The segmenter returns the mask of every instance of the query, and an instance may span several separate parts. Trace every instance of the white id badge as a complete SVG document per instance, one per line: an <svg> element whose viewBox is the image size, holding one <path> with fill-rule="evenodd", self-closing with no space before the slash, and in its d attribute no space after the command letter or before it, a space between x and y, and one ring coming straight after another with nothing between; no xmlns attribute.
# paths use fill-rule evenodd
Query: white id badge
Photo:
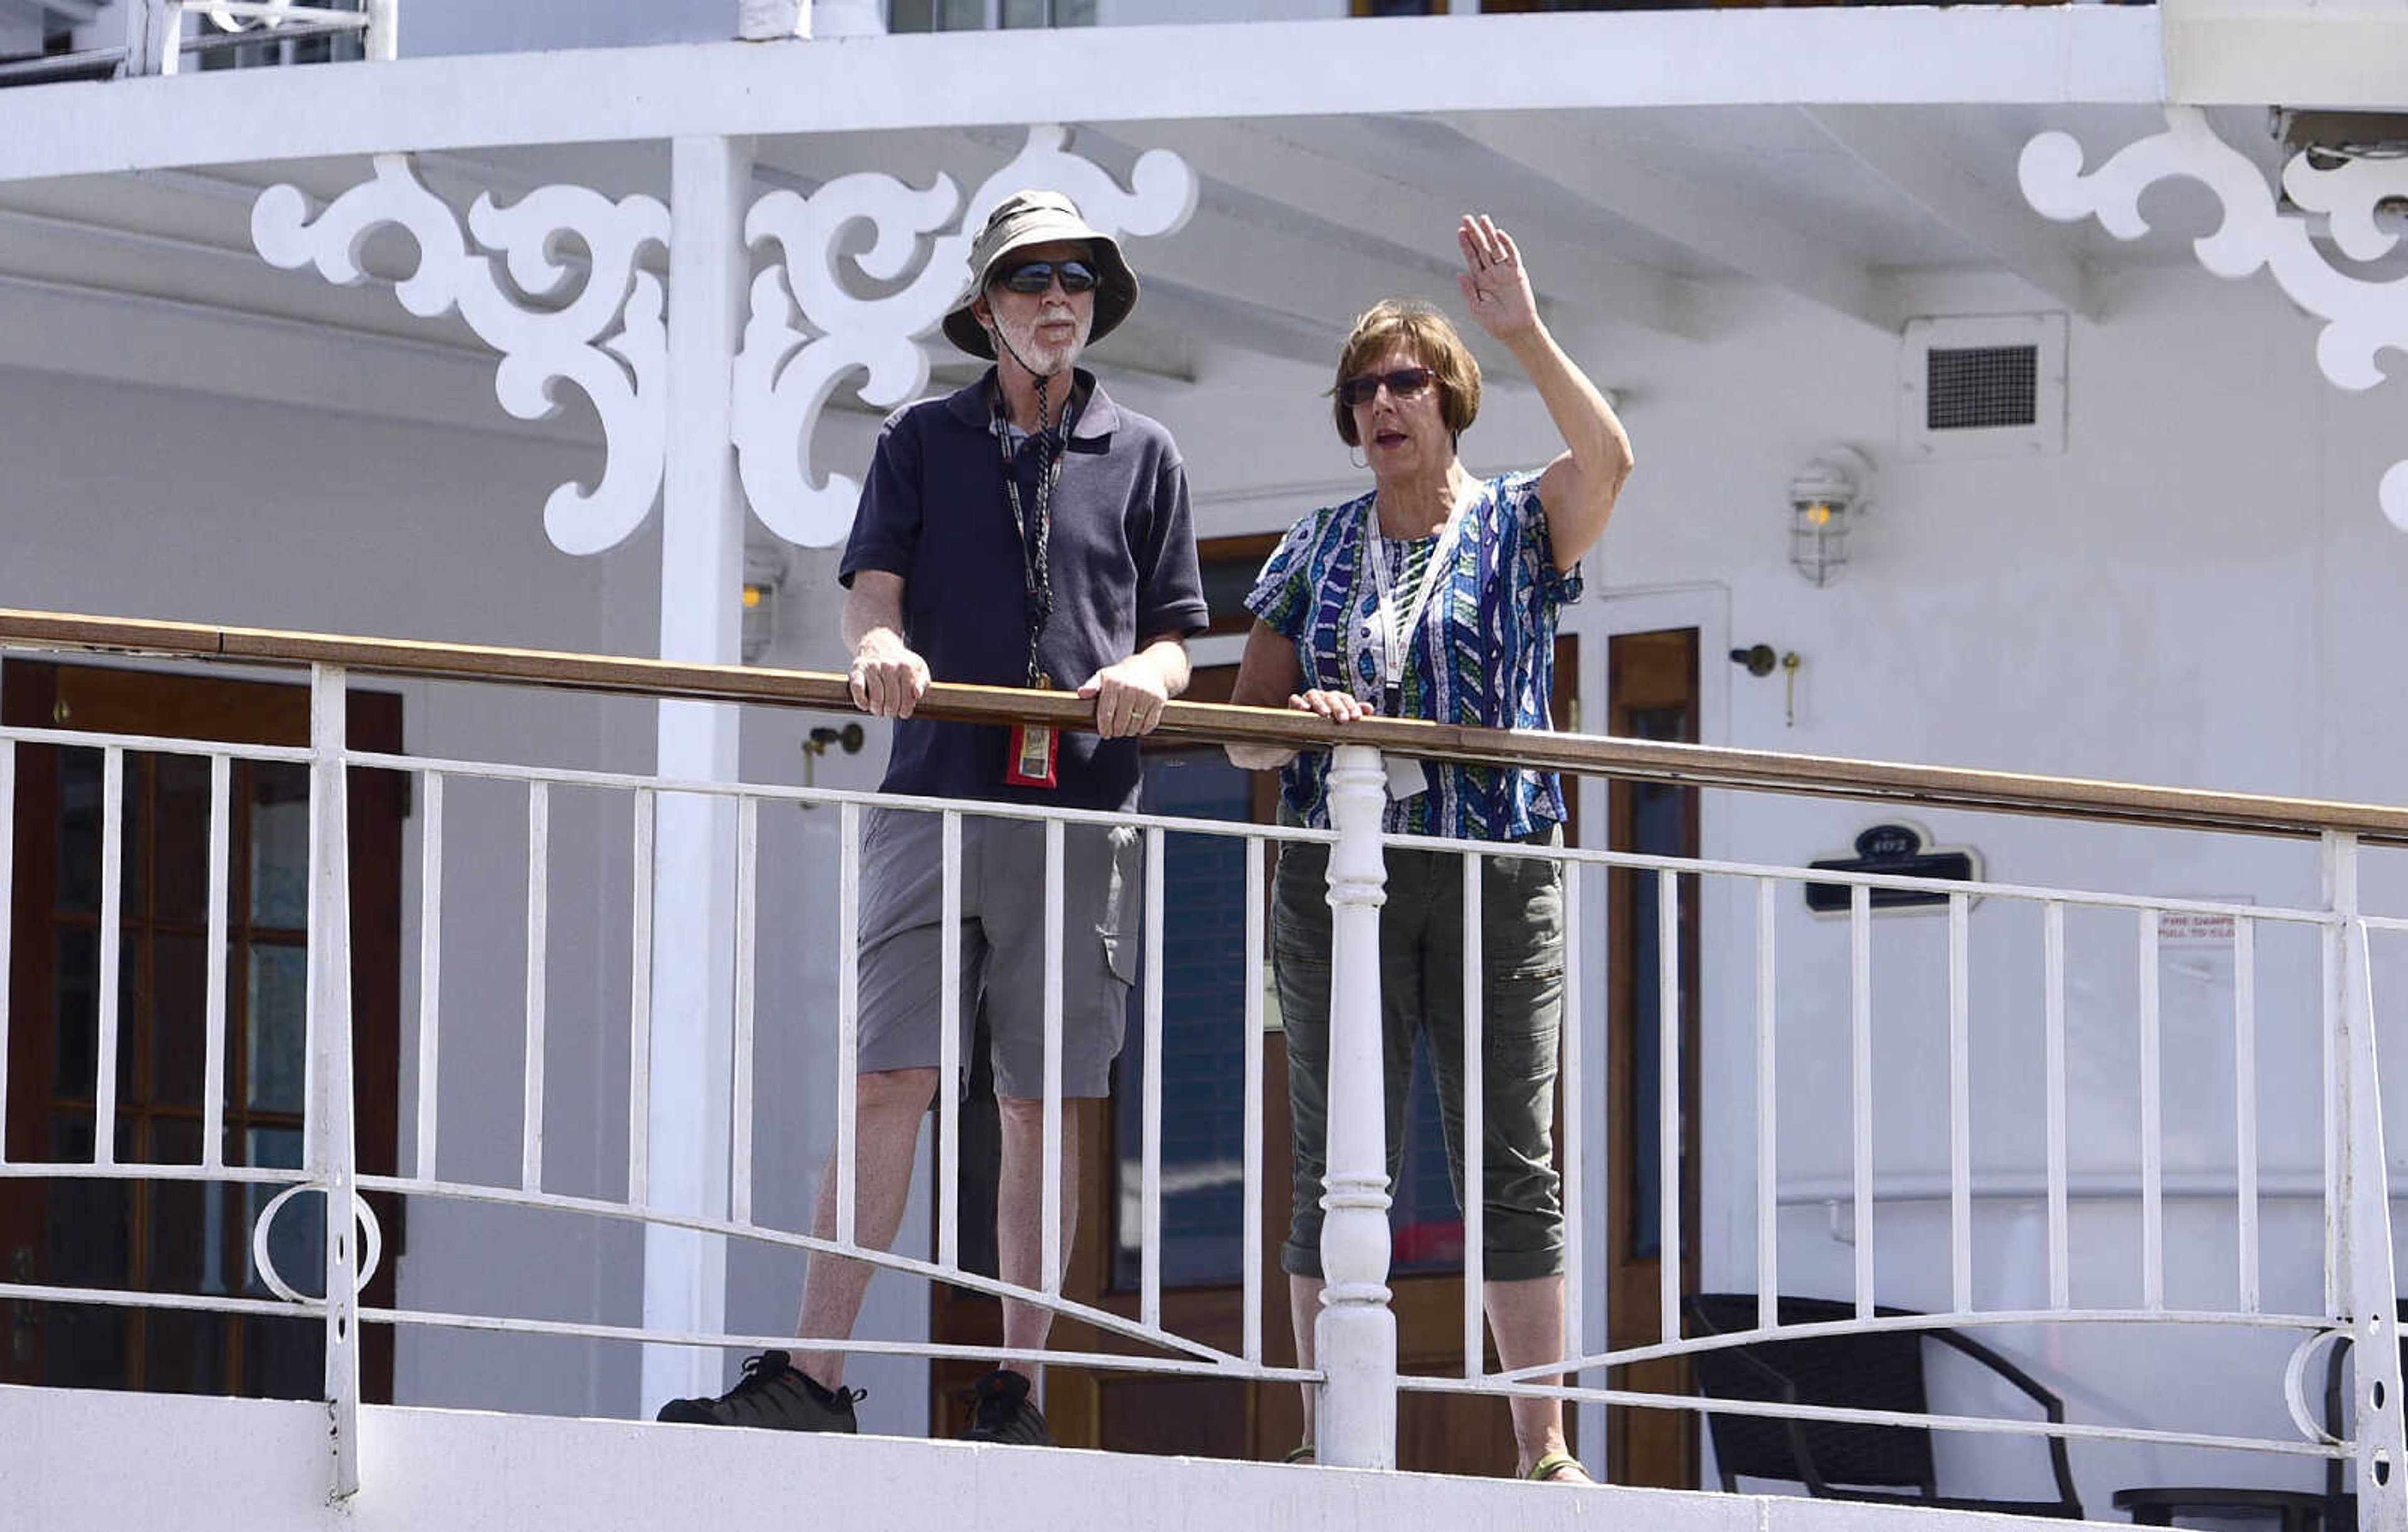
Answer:
<svg viewBox="0 0 2408 1532"><path fill-rule="evenodd" d="M1422 762L1414 758L1391 755L1385 757L1388 797L1393 801L1402 801L1426 791L1426 782Z"/></svg>

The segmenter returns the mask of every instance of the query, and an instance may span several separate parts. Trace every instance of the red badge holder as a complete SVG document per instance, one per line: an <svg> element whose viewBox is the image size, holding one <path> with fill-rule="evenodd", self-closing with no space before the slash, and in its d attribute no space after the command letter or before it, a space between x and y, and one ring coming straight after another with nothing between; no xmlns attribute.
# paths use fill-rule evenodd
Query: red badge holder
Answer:
<svg viewBox="0 0 2408 1532"><path fill-rule="evenodd" d="M1006 783L1013 786L1052 789L1057 786L1059 731L1047 725L1015 724L1010 731L1005 775ZM1040 674L1032 684L1040 689L1050 687L1051 681Z"/></svg>

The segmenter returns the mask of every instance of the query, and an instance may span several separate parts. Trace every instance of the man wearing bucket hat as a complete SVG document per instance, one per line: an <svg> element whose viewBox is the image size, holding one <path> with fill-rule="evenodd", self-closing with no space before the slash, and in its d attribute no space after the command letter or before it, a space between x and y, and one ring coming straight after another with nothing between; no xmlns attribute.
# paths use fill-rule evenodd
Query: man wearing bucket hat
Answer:
<svg viewBox="0 0 2408 1532"><path fill-rule="evenodd" d="M881 436L841 567L852 694L860 708L896 721L884 793L1111 811L1135 809L1140 781L1138 743L1189 679L1183 637L1207 625L1182 458L1163 426L1115 403L1075 359L1134 309L1139 284L1119 249L1059 193L1023 190L996 208L971 247L968 288L942 323L954 346L996 364L968 388L896 411ZM930 812L877 809L867 817L861 849L854 1236L861 1247L889 1248L908 1200L920 1124L939 1084L944 944L941 818ZM959 1012L965 1039L982 1012L1002 1125L996 1225L998 1274L1015 1286L1042 1291L1046 944L1045 823L964 815L959 861ZM1131 826L1067 825L1062 886L1060 1093L1066 1099L1107 1095L1139 942L1140 842ZM725 1396L671 1401L662 1420L844 1432L857 1428L839 1349L748 1358L743 1380ZM1042 688L1068 684L1095 703L1093 733L931 722L912 715L930 680ZM1051 1443L1025 1361L978 1381L967 1437L999 1442ZM862 1262L811 1254L797 1328L808 1343L849 1339L871 1272ZM1076 1119L1064 1113L1058 1252L1069 1251L1079 1180ZM1002 1344L1012 1353L1043 1348L1051 1312L1007 1300ZM812 1232L833 1238L839 1185L833 1154L824 1169Z"/></svg>

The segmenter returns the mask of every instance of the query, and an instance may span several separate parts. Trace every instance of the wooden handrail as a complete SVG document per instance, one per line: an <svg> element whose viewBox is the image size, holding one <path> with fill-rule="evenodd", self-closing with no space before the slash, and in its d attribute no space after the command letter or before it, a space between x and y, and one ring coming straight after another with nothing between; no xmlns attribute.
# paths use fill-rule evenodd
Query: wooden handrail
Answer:
<svg viewBox="0 0 2408 1532"><path fill-rule="evenodd" d="M2408 808L1543 732L1493 730L1403 720L1365 720L1343 726L1288 710L1173 702L1157 733L1169 737L1317 749L1351 742L1417 757L1491 766L1520 766L1687 785L2302 838L2340 830L2376 843L2408 845ZM845 678L824 673L0 609L0 647L171 657L273 666L328 664L376 675L518 684L589 692L854 711ZM930 687L917 711L932 719L987 723L1038 723L1073 729L1092 721L1092 707L1067 694L942 683Z"/></svg>

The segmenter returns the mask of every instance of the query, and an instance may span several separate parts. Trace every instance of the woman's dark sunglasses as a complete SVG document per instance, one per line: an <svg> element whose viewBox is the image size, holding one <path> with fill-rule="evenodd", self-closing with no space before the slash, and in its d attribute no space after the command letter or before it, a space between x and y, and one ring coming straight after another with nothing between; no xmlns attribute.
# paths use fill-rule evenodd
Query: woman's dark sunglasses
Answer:
<svg viewBox="0 0 2408 1532"><path fill-rule="evenodd" d="M1383 384L1392 396L1400 400L1416 396L1436 380L1436 373L1428 367L1414 366L1380 374L1367 375L1348 379L1340 386L1338 393L1340 402L1348 408L1359 408L1371 402Z"/></svg>
<svg viewBox="0 0 2408 1532"><path fill-rule="evenodd" d="M1076 294L1092 291L1098 285L1099 278L1095 269L1082 260L1070 259L1060 261L1038 261L1023 264L1008 270L998 279L998 284L1014 293L1032 294L1046 293L1057 276L1066 294Z"/></svg>

